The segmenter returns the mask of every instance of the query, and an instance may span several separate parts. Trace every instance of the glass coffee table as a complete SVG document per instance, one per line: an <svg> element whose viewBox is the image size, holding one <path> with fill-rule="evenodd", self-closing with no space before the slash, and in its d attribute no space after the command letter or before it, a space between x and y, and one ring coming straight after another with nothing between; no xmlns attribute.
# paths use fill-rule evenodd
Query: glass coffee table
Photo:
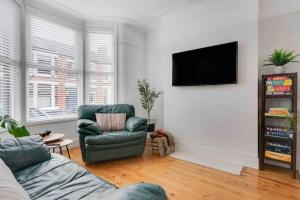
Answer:
<svg viewBox="0 0 300 200"><path fill-rule="evenodd" d="M56 149L59 149L61 155L63 155L62 148L65 147L67 151L69 158L71 158L70 155L68 145L72 144L74 141L70 139L64 139L64 134L58 133L53 133L43 138L44 143L50 148L48 149L52 149L54 154Z"/></svg>

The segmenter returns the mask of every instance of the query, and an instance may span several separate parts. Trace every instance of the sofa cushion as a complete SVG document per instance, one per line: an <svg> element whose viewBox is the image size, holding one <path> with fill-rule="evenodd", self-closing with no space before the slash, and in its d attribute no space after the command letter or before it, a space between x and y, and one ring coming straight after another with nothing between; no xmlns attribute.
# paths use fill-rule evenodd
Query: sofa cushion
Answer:
<svg viewBox="0 0 300 200"><path fill-rule="evenodd" d="M29 137L14 138L8 139L1 141L0 142L0 157L13 172L44 161L51 159L51 155L48 148L43 142L40 136L27 136Z"/></svg>
<svg viewBox="0 0 300 200"><path fill-rule="evenodd" d="M152 184L144 183L142 184L133 184L117 190L113 192L108 195L101 198L98 200L167 200L167 197L165 192L160 186Z"/></svg>
<svg viewBox="0 0 300 200"><path fill-rule="evenodd" d="M147 119L143 118L135 117L131 117L127 119L126 124L126 130L133 132L134 131L146 130L147 126Z"/></svg>
<svg viewBox="0 0 300 200"><path fill-rule="evenodd" d="M96 121L96 118L95 113L126 113L126 118L128 118L134 116L135 116L135 110L133 106L132 105L124 104L115 104L113 105L81 105L78 110L78 118L81 119L90 119L88 120Z"/></svg>
<svg viewBox="0 0 300 200"><path fill-rule="evenodd" d="M98 199L103 196L115 190L117 187L96 176L90 173L85 169L81 167L77 164L62 156L58 154L52 154L52 158L44 162L29 167L20 171L17 171L15 174L17 180L23 187L28 193L33 200L38 199L48 200L61 199L70 199L74 200L81 199L88 199L86 200Z"/></svg>
<svg viewBox="0 0 300 200"><path fill-rule="evenodd" d="M125 130L125 126L126 114L124 113L96 113L96 121L101 130L106 131L116 131Z"/></svg>
<svg viewBox="0 0 300 200"><path fill-rule="evenodd" d="M5 200L30 200L30 198L28 194L16 180L14 176L10 170L0 158L0 199Z"/></svg>
<svg viewBox="0 0 300 200"><path fill-rule="evenodd" d="M89 145L101 145L114 144L125 143L131 141L143 139L145 139L146 135L147 134L143 131L132 132L124 131L115 131L113 132L105 132L101 135L95 136L87 136L85 139L85 143Z"/></svg>

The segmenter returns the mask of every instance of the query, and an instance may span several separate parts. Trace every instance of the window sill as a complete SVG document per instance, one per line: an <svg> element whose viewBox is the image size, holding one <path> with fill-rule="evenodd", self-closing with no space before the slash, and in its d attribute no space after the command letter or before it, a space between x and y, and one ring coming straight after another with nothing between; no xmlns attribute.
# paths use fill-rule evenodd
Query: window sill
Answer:
<svg viewBox="0 0 300 200"><path fill-rule="evenodd" d="M79 119L76 117L70 117L72 118L68 118L56 119L51 120L35 121L27 121L26 126L30 126L39 125L47 124L62 123L64 122L75 121Z"/></svg>

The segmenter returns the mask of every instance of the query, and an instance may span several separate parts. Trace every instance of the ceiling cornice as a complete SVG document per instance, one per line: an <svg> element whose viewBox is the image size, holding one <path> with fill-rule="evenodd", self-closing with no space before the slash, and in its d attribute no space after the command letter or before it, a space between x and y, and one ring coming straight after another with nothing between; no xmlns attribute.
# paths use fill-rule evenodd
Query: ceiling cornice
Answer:
<svg viewBox="0 0 300 200"><path fill-rule="evenodd" d="M113 24L119 24L121 23L126 24L130 24L138 28L143 31L147 31L152 28L157 26L160 22L159 20L152 22L149 21L144 24L142 24L133 19L127 17L105 16L100 16L88 15L76 9L71 8L61 3L56 0L47 1L43 2L38 2L35 0L15 0L18 1L24 2L25 6L27 4L31 5L34 4L43 4L46 6L50 6L75 18L88 23L91 22L104 21ZM191 2L191 0L182 0L182 1L171 5L167 7L152 14L152 16L158 19L159 19L163 16L175 10L179 9L186 4Z"/></svg>

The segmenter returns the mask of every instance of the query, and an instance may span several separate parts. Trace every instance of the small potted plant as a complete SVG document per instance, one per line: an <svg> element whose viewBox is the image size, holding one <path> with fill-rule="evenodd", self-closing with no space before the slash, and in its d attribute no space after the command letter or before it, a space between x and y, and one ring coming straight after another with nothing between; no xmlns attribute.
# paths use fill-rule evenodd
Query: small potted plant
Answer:
<svg viewBox="0 0 300 200"><path fill-rule="evenodd" d="M10 134L17 138L17 137L21 137L28 136L31 134L29 132L24 125L19 123L14 119L7 115L3 116L0 116L0 127L4 129L7 129Z"/></svg>
<svg viewBox="0 0 300 200"><path fill-rule="evenodd" d="M148 125L147 132L154 132L155 130L155 121L150 117L150 113L154 105L155 100L157 99L162 92L160 91L158 91L154 88L150 88L150 84L145 79L143 80L139 80L137 81L138 85L138 90L141 97L140 98L141 103L142 107L146 110L148 119Z"/></svg>
<svg viewBox="0 0 300 200"><path fill-rule="evenodd" d="M295 54L295 51L289 51L282 49L278 49L280 50L275 49L273 53L263 62L266 63L262 66L267 66L271 65L275 67L273 69L275 74L281 73L285 73L285 65L291 62L300 62L295 60L299 55L300 54Z"/></svg>

